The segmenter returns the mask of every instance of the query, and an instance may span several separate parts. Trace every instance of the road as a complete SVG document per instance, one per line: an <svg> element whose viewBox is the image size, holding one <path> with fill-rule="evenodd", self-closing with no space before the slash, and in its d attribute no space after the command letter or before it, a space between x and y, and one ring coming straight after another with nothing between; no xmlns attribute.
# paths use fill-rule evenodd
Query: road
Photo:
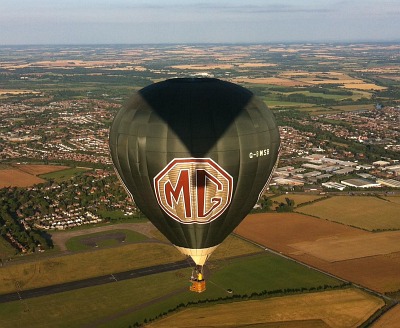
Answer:
<svg viewBox="0 0 400 328"><path fill-rule="evenodd" d="M112 283L124 280L131 279L154 274L171 271L194 266L194 264L189 260L185 260L167 264L163 264L154 266L117 273L76 281L56 285L28 290L19 291L12 293L0 295L0 303L4 303L14 301L31 298L69 291L77 289Z"/></svg>

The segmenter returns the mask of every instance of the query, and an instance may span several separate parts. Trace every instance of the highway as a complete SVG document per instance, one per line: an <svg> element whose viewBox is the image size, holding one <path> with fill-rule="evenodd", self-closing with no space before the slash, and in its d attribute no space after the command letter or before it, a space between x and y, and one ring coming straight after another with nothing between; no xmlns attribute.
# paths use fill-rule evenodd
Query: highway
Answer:
<svg viewBox="0 0 400 328"><path fill-rule="evenodd" d="M124 280L141 277L154 274L171 271L194 266L194 263L188 260L181 261L138 269L117 273L76 281L28 290L22 290L11 293L0 295L0 303L4 303L14 301L31 298L69 291L77 289L112 283Z"/></svg>

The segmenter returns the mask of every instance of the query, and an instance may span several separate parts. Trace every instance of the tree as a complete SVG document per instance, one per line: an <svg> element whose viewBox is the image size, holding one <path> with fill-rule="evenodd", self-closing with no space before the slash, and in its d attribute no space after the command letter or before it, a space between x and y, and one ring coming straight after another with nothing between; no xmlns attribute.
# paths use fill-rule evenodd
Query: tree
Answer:
<svg viewBox="0 0 400 328"><path fill-rule="evenodd" d="M286 203L281 202L276 209L277 212L292 212L294 208L295 203L293 199L290 199L286 197L285 199Z"/></svg>

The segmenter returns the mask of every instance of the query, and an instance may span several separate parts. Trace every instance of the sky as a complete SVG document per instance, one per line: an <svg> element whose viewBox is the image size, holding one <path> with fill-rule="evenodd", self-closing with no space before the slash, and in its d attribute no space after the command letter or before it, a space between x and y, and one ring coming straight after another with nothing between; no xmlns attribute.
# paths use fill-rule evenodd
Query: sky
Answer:
<svg viewBox="0 0 400 328"><path fill-rule="evenodd" d="M400 0L215 0L54 0L0 0L0 45L41 44L128 44L155 43L243 43L312 42L400 41Z"/></svg>

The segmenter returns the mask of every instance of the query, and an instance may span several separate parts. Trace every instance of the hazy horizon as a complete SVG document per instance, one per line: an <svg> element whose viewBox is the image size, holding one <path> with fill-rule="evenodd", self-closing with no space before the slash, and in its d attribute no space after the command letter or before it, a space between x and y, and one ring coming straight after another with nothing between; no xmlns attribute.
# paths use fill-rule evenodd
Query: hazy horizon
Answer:
<svg viewBox="0 0 400 328"><path fill-rule="evenodd" d="M306 43L400 42L400 2L392 0L320 0L289 0L283 3L273 0L237 0L212 2L192 0L176 0L164 1L160 0L138 1L118 0L101 2L94 0L79 1L75 0L61 1L40 0L29 2L6 0L0 0L1 9L0 16L0 45L80 45L115 44L176 44L277 43Z"/></svg>

